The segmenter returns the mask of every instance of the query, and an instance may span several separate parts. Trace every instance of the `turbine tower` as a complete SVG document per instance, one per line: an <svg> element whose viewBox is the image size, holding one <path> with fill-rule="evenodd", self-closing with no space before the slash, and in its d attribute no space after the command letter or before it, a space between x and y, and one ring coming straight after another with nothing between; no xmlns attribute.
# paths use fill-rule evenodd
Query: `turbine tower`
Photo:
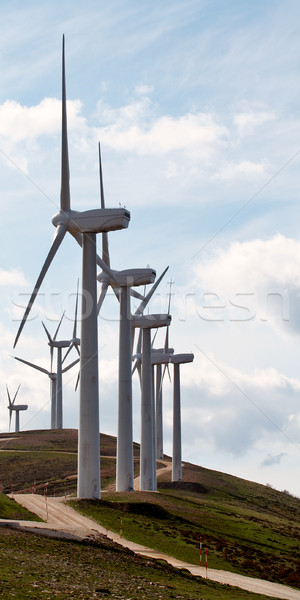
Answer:
<svg viewBox="0 0 300 600"><path fill-rule="evenodd" d="M12 400L9 392L7 384L6 387L9 403L8 409L9 411L9 432L11 426L12 412L15 411L16 418L15 419L15 433L19 432L20 426L19 428L20 420L19 415L20 411L23 411L28 409L28 405L16 405L15 402L18 392L20 388L20 384Z"/></svg>
<svg viewBox="0 0 300 600"><path fill-rule="evenodd" d="M180 365L183 364L193 362L195 356L191 353L189 354L175 354L171 355L170 360L174 367L173 397L173 440L172 463L172 481L182 481L182 453L181 430L181 404L180 381Z"/></svg>
<svg viewBox="0 0 300 600"><path fill-rule="evenodd" d="M127 228L130 220L130 212L124 208L110 209L96 209L78 212L71 209L70 195L66 97L64 35L63 37L62 60L62 138L60 212L53 217L52 222L56 229L54 240L36 283L18 331L14 346L18 340L41 285L52 261L67 232L71 233L82 248L82 302L80 372L80 389L78 443L78 483L77 494L79 498L100 498L101 494L100 485L100 445L99 422L98 355L97 315L96 269L97 262L105 271L106 265L96 254L96 234L100 232Z"/></svg>

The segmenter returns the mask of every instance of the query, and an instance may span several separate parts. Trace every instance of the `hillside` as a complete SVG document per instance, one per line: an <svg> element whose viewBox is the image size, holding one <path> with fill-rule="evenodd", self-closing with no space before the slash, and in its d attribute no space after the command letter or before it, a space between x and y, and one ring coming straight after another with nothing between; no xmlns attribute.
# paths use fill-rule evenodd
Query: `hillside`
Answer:
<svg viewBox="0 0 300 600"><path fill-rule="evenodd" d="M170 474L163 468L170 459L166 457L165 463L161 462L158 481L159 494L136 492L129 494L104 490L101 501L79 502L72 499L72 505L92 516L116 532L120 527L120 516L123 516L124 536L170 554L194 564L199 564L199 539L203 537L203 547L208 549L209 565L213 568L229 570L282 583L300 588L300 500L286 493L232 476L187 463L183 463L183 483L170 483ZM37 491L43 493L47 481L49 494L71 494L76 492L77 444L77 432L73 430L25 432L9 436L0 434L0 478L4 492L31 490L35 479ZM116 441L112 436L101 435L101 470L102 488L111 490L115 475L115 459ZM135 448L135 465L138 473L138 444Z"/></svg>

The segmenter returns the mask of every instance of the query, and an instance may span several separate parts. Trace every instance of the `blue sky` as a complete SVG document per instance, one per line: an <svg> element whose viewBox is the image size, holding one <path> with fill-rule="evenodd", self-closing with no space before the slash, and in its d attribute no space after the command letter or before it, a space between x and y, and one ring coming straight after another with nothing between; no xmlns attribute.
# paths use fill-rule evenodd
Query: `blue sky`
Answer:
<svg viewBox="0 0 300 600"><path fill-rule="evenodd" d="M111 266L117 269L150 265L159 273L169 264L169 271L149 309L154 312L167 310L168 281L173 278L170 340L176 352L194 352L195 362L182 367L182 413L183 459L300 494L298 477L300 445L299 310L300 284L299 195L300 148L299 3L291 1L250 2L233 0L142 2L135 1L89 2L16 2L1 2L0 101L0 196L2 220L0 278L1 291L1 392L0 425L2 432L9 428L5 383L13 390L21 383L19 399L30 407L21 417L21 426L36 429L49 426L49 380L9 358L19 319L51 243L54 230L50 220L57 211L60 186L61 37L65 33L72 208L79 210L99 206L99 187L97 142L101 139L106 206L126 206L132 214L128 231L110 233ZM53 332L63 310L67 310L61 335L71 335L77 279L81 272L81 254L72 239L65 239L48 273L30 321L26 324L15 354L49 368L49 351L40 320ZM101 431L116 434L118 311L114 297L106 297L99 321ZM75 370L64 377L64 426L77 427L78 398L74 390ZM166 380L164 390L165 451L171 454L172 387ZM134 379L134 438L139 441L139 383Z"/></svg>

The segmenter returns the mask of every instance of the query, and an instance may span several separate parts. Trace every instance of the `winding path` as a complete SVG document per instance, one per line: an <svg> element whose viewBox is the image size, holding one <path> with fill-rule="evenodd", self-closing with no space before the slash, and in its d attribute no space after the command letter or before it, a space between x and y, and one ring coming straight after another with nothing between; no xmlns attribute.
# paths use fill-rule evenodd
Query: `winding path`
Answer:
<svg viewBox="0 0 300 600"><path fill-rule="evenodd" d="M186 569L196 576L207 577L205 568L183 562L165 554L127 540L119 535L107 530L96 522L78 513L64 502L64 498L48 497L47 502L43 496L35 494L15 494L14 499L23 506L39 516L47 522L43 523L27 521L18 521L15 526L36 532L51 534L53 532L64 537L73 537L81 539L98 534L104 534L116 542L140 555L163 560L177 568ZM300 600L300 591L286 586L259 579L252 578L232 573L208 568L207 578L220 583L227 584L260 594L284 600ZM1 518L0 523L10 523Z"/></svg>

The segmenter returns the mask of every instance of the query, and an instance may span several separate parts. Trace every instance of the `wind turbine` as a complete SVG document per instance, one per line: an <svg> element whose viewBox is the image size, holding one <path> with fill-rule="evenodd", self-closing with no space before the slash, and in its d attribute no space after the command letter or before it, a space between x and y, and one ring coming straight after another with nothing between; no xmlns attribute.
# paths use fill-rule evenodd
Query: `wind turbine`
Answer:
<svg viewBox="0 0 300 600"><path fill-rule="evenodd" d="M140 451L140 490L147 491L157 491L156 476L155 412L152 375L151 329L156 329L162 327L169 326L171 321L171 316L167 314L152 314L144 315L140 314L134 316L133 324L135 328L140 328L142 331L142 365L141 388L141 428Z"/></svg>
<svg viewBox="0 0 300 600"><path fill-rule="evenodd" d="M152 390L155 400L155 422L156 438L155 442L156 446L156 457L162 459L163 457L163 423L162 400L162 387L166 369L168 369L169 378L171 382L169 370L170 354L174 354L174 349L169 347L169 328L167 325L164 348L153 348L154 338L152 344L151 354L152 358ZM136 360L133 370L138 369L141 382L141 366L142 362L141 341L141 337L142 329L140 331L137 347L137 351L134 357ZM171 292L171 286L173 282L172 279L169 283L170 287L168 310L167 314L170 314ZM156 367L156 384L154 384L154 367ZM162 365L164 365L164 369L162 373Z"/></svg>
<svg viewBox="0 0 300 600"><path fill-rule="evenodd" d="M170 356L170 361L174 366L173 398L173 441L172 464L172 481L182 481L182 454L181 431L181 403L180 380L180 365L183 364L193 362L194 358L194 354L190 353L188 354L174 354Z"/></svg>
<svg viewBox="0 0 300 600"><path fill-rule="evenodd" d="M15 405L15 401L19 390L20 388L20 384L12 400L9 392L7 384L6 387L9 403L8 410L9 408L9 432L11 425L12 413L14 410L16 414L15 425L15 433L19 432L19 415L20 411L23 411L28 409L28 405Z"/></svg>
<svg viewBox="0 0 300 600"><path fill-rule="evenodd" d="M107 233L102 233L102 258L106 265L106 271L103 271L96 277L101 284L101 289L98 304L99 312L109 285L113 288L119 300L120 306L119 345L118 405L117 459L116 478L116 491L130 491L134 490L133 443L132 406L132 368L131 364L132 348L132 329L131 306L130 298L132 293L144 301L146 299L131 288L152 283L156 276L155 270L148 268L137 268L118 271L110 269L110 259ZM101 203L101 207L105 209L100 144L99 145L99 160ZM152 295L163 276L165 271L151 290Z"/></svg>
<svg viewBox="0 0 300 600"><path fill-rule="evenodd" d="M100 498L100 451L99 418L98 359L97 310L96 267L97 262L105 271L106 265L97 255L96 248L96 233L127 228L130 220L130 212L124 208L110 209L96 209L78 212L71 209L70 198L69 166L68 149L66 95L65 72L65 45L63 36L62 59L62 138L60 211L53 217L52 222L56 229L53 242L36 283L16 336L14 347L18 340L42 283L52 261L67 232L71 233L82 247L82 301L80 375L79 423L78 438L78 482L77 495L81 498Z"/></svg>
<svg viewBox="0 0 300 600"><path fill-rule="evenodd" d="M14 356L15 359L45 374L49 377L50 381L50 388L51 410L51 429L57 428L56 423L56 397L57 377L57 373L48 370L42 367L18 357ZM79 358L74 361L66 367L61 370L63 374L69 370L79 362Z"/></svg>

